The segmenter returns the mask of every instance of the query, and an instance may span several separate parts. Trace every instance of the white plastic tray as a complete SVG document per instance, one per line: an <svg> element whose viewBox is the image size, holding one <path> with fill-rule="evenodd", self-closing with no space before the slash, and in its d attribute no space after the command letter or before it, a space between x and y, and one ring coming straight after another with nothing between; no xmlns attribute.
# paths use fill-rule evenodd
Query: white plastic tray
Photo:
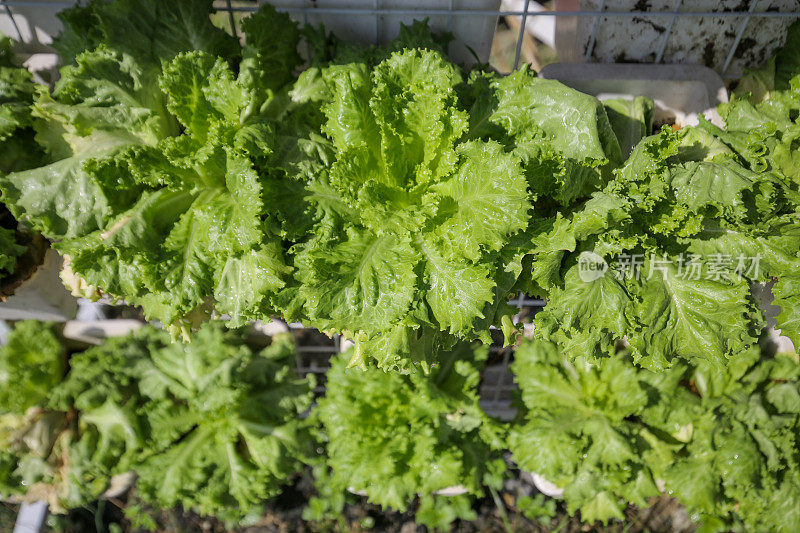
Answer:
<svg viewBox="0 0 800 533"><path fill-rule="evenodd" d="M562 12L635 12L688 13L680 16L571 16L567 15L556 17L556 47L560 60L570 62L589 60L604 63L644 62L694 64L707 66L737 78L744 68L759 67L781 45L788 27L794 20L788 17L760 17L749 14L748 10L754 12L788 13L800 9L798 0L645 0L555 0L555 10ZM703 16L689 13L726 12L719 16ZM734 11L742 15L731 16Z"/></svg>
<svg viewBox="0 0 800 533"><path fill-rule="evenodd" d="M728 95L722 78L709 68L695 65L612 64L581 63L556 63L545 66L540 73L540 77L557 80L574 89L596 96L601 100L618 97L648 96L655 101L655 122L673 122L681 127L698 124L698 115L703 114L709 121L721 127L723 123L716 110L716 105L728 101Z"/></svg>
<svg viewBox="0 0 800 533"><path fill-rule="evenodd" d="M137 320L127 319L118 319L114 320L78 321L69 321L65 323L63 331L63 336L68 339L91 345L99 345L107 338L124 336L137 330L146 325L142 322Z"/></svg>
<svg viewBox="0 0 800 533"><path fill-rule="evenodd" d="M498 15L470 14L469 11L497 11L501 0L270 0L278 8L291 8L290 15L299 22L323 23L328 30L345 39L365 45L385 43L398 35L401 23L408 25L414 21L429 17L429 24L435 32L452 32L455 38L449 47L449 55L454 61L464 64L472 64L476 61L470 49L474 50L481 62L488 62ZM310 8L302 12L293 10L298 8ZM325 12L326 9L342 10L338 12ZM434 11L436 14L426 14L425 11Z"/></svg>
<svg viewBox="0 0 800 533"><path fill-rule="evenodd" d="M0 305L0 320L21 320L32 319L46 321L64 321L75 317L78 307L77 300L65 289L59 276L62 262L61 257L51 249L46 252L44 262L31 277L15 290L14 295Z"/></svg>

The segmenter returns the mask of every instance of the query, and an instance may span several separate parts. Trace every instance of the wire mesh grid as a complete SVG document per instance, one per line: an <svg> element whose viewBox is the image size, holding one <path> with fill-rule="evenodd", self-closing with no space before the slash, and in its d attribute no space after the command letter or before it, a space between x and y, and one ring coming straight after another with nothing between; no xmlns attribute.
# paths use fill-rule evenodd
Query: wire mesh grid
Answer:
<svg viewBox="0 0 800 533"><path fill-rule="evenodd" d="M800 0L665 0L653 2L664 9L647 9L651 2L639 0L558 0L544 2L549 8L533 0L500 3L500 9L483 9L467 6L468 2L453 0L395 2L391 0L364 0L360 2L327 2L315 0L296 0L280 4L279 9L298 16L307 24L312 16L374 16L373 44L380 44L383 40L381 21L383 17L408 17L421 18L446 17L445 30L452 31L455 26L454 20L464 18L480 18L515 17L520 21L516 37L513 71L520 67L523 42L531 20L538 18L551 18L555 21L566 21L563 27L555 29L561 34L569 34L572 41L585 42L580 53L570 50L561 50L567 60L593 61L599 34L613 21L627 26L631 23L650 25L660 32L651 57L645 57L642 62L663 63L669 44L675 41L676 21L696 21L709 33L725 31L724 38L728 41L722 64L713 65L723 75L727 73L742 44L746 30L753 27L753 21L762 20L783 21L769 29L785 29L791 21L800 18ZM228 11L230 18L230 32L237 33L233 12L246 13L255 11L262 2L233 2L226 0L215 4L217 10ZM762 48L760 58L779 45L780 32L769 35L768 52ZM582 22L583 35L575 35L576 18ZM708 53L708 45L701 42L694 45ZM519 9L506 9L505 5L521 5ZM714 27L715 22L725 22L724 28ZM642 42L629 42L640 47Z"/></svg>
<svg viewBox="0 0 800 533"><path fill-rule="evenodd" d="M493 328L491 332L493 341L489 348L488 362L482 373L479 393L482 406L487 413L502 419L512 419L516 411L511 404L516 387L509 366L513 359L514 347L504 347L501 332ZM300 323L289 324L297 342L297 373L303 376L310 374L315 375L317 382L315 392L318 396L324 394L325 386L325 375L330 366L330 359L337 354L345 351L352 345L337 335L330 337L314 329L303 327ZM545 300L532 298L521 293L508 303L519 309L520 313L515 316L515 320L526 321L545 306Z"/></svg>

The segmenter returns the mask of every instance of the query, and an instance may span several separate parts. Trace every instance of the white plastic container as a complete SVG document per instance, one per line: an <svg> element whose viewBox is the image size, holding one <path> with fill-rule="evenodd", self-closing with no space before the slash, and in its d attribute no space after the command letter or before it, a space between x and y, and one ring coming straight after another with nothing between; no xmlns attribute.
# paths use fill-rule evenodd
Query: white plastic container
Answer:
<svg viewBox="0 0 800 533"><path fill-rule="evenodd" d="M555 498L562 498L563 496L564 488L558 486L542 477L537 473L522 471L521 474L524 479L532 484L544 495Z"/></svg>
<svg viewBox="0 0 800 533"><path fill-rule="evenodd" d="M77 300L66 290L59 276L62 260L58 253L51 249L46 252L43 264L34 272L32 276L15 289L13 295L0 304L0 320L21 320L32 319L46 321L65 321L74 317L78 308Z"/></svg>
<svg viewBox="0 0 800 533"><path fill-rule="evenodd" d="M461 495L467 494L468 490L464 486L460 485L448 487L436 491L435 490L433 494L440 496L449 497L455 497ZM363 497L367 497L368 495L366 491L364 490L357 489L351 486L346 489L352 494Z"/></svg>
<svg viewBox="0 0 800 533"><path fill-rule="evenodd" d="M288 9L292 18L302 23L307 22L315 25L321 23L330 31L342 38L365 45L385 43L398 35L401 23L408 25L414 21L428 18L431 28L436 32L452 32L455 38L449 48L449 55L455 62L472 65L476 61L470 49L474 50L481 62L488 62L497 21L497 15L490 15L485 12L497 11L501 0L270 0L272 4L278 8ZM308 8L304 11L295 11L299 8ZM479 12L473 15L470 11Z"/></svg>
<svg viewBox="0 0 800 533"><path fill-rule="evenodd" d="M78 321L69 321L65 323L63 331L63 336L67 339L90 345L99 345L107 338L124 336L134 332L142 328L145 324L141 321L130 319L118 319L114 320Z"/></svg>
<svg viewBox="0 0 800 533"><path fill-rule="evenodd" d="M18 42L17 52L27 55L52 52L50 45L53 37L61 31L62 25L56 14L64 8L71 6L75 2L65 1L25 0L14 2L9 6L0 8L0 32ZM9 11L14 16L12 21Z"/></svg>
<svg viewBox="0 0 800 533"><path fill-rule="evenodd" d="M630 16L556 16L556 47L560 60L568 62L589 61L604 63L655 62L705 65L719 72L736 76L745 68L758 67L781 46L792 17L747 17L749 11L787 13L799 10L800 4L794 0L555 0L556 11L621 12L625 13L642 11L672 13L740 12L743 16ZM738 50L729 58L732 46L738 40ZM591 49L588 59L585 53Z"/></svg>
<svg viewBox="0 0 800 533"><path fill-rule="evenodd" d="M717 105L728 101L728 95L723 81L718 74L706 67L691 65L615 64L579 63L554 63L545 67L540 73L540 77L557 80L572 88L595 96L602 100L610 98L644 96L652 98L655 104L655 119L657 123L673 122L680 127L698 124L698 115L702 114L711 122L719 126L724 126L716 110Z"/></svg>

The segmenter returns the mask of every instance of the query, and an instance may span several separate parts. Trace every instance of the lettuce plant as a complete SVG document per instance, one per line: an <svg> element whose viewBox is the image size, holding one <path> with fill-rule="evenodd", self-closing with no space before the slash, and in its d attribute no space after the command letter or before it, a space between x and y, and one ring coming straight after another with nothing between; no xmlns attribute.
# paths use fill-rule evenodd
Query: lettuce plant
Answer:
<svg viewBox="0 0 800 533"><path fill-rule="evenodd" d="M5 499L22 497L29 493L32 499L44 499L53 505L56 510L61 509L58 498L66 492L63 469L59 460L64 444L70 439L69 426L66 413L45 409L51 390L63 380L66 369L66 353L58 337L55 325L29 321L19 323L9 336L5 345L0 347L0 452L0 497Z"/></svg>
<svg viewBox="0 0 800 533"><path fill-rule="evenodd" d="M287 17L266 6L245 25L247 45L243 47L211 24L209 0L174 3L116 1L111 3L95 2L62 15L67 28L56 44L67 63L52 95L42 89L34 106L36 137L47 149L48 165L0 177L0 189L15 214L56 242L55 247L69 258L71 270L103 293L142 306L147 315L182 330L214 312L230 314L233 326L270 314L270 296L283 286L287 269L276 224L269 219L276 198L261 179L276 142L274 121L285 109L270 105L300 59L295 49L300 32ZM276 25L288 26L285 35L265 30ZM236 71L227 59L240 61Z"/></svg>
<svg viewBox="0 0 800 533"><path fill-rule="evenodd" d="M742 353L726 372L702 366L691 370L689 382L695 384L701 399L691 410L692 434L684 449L677 453L673 463L664 472L665 489L684 503L694 519L710 530L729 530L737 527L748 530L793 531L800 526L800 516L796 504L800 489L798 470L797 438L800 419L800 376L797 355L781 353L774 356L763 354L756 348Z"/></svg>
<svg viewBox="0 0 800 533"><path fill-rule="evenodd" d="M767 324L757 307L752 287L774 281L775 303L784 308L776 324L796 342L794 278L798 267L797 186L792 157L795 140L797 71L795 25L788 34L788 46L770 65L746 80L745 88L756 79L769 89L761 94L737 97L719 110L728 123L724 130L702 120L698 126L677 131L664 130L639 142L626 162L595 180L595 188L548 210L534 210L529 232L535 247L518 285L549 297L546 308L534 318L536 340L523 342L512 366L521 390L522 412L509 437L509 447L520 466L562 486L568 509L580 510L583 521L622 519L627 504L646 505L648 498L664 491L677 497L707 530L793 530L797 528L796 496L797 356L764 354L756 343ZM581 183L573 173L566 183Z"/></svg>
<svg viewBox="0 0 800 533"><path fill-rule="evenodd" d="M441 332L472 339L476 322L490 316L503 266L500 257L513 235L526 227L530 204L525 180L518 159L495 141L465 139L470 119L459 99L458 86L464 82L460 70L433 50L409 49L395 52L375 65L364 62L333 64L322 69L320 79L325 88L320 98L325 121L321 128L327 139L324 166L305 178L306 200L319 216L303 241L295 247L298 285L294 294L304 322L326 331L339 331L357 342L352 363L364 367L368 353L377 358L382 367L407 370L417 363L428 369L431 339L441 343Z"/></svg>
<svg viewBox="0 0 800 533"><path fill-rule="evenodd" d="M441 353L439 365L427 376L421 373L406 375L381 370L374 367L364 370L349 367L347 354L336 358L327 376L326 395L319 402L312 415L321 425L326 445L326 455L316 470L318 491L322 497L310 501L305 517L317 520L341 514L345 491L361 493L371 502L387 508L404 511L419 497L415 520L433 528L446 528L455 519L474 520L475 514L471 507L471 497L483 495L485 486L499 487L506 467L502 457L504 432L501 426L485 414L478 403L477 388L487 351L484 347L476 350L467 343L460 343L454 350Z"/></svg>
<svg viewBox="0 0 800 533"><path fill-rule="evenodd" d="M555 256L537 254L533 262L532 279L551 296L547 307L536 319L540 334L570 345L573 353L611 353L617 340L627 337L637 362L652 369L668 368L677 357L686 360L703 359L723 365L735 354L753 344L765 325L750 291L751 284L770 281L774 277L790 279L797 266L796 194L791 184L774 174L749 168L733 150L702 125L677 132L664 131L642 141L612 181L579 212L545 227L550 238L560 238L564 250ZM581 275L587 260L602 265L599 277ZM607 221L585 233L585 221L593 219Z"/></svg>
<svg viewBox="0 0 800 533"><path fill-rule="evenodd" d="M523 411L508 438L509 449L522 469L535 472L564 489L563 496L571 513L578 509L584 522L623 520L627 504L642 506L662 491L675 496L707 531L726 531L742 527L748 530L793 531L799 523L796 501L800 486L797 476L797 442L800 402L797 356L792 354L767 355L756 347L739 353L724 371L708 361L699 361L696 366L679 363L660 373L637 367L626 350L592 363L581 357L573 361L554 343L538 340L522 342L512 368L520 388Z"/></svg>
<svg viewBox="0 0 800 533"><path fill-rule="evenodd" d="M165 342L163 333L147 328L134 335L106 340L100 345L72 355L69 360L69 373L50 392L45 406L50 412L65 414L68 422L60 453L48 461L59 468L59 477L54 480L43 478L39 483L52 493L50 505L58 512L83 506L99 497L116 482L135 468L145 452L145 439L148 429L145 401L140 392L135 365L149 357L150 353Z"/></svg>
<svg viewBox="0 0 800 533"><path fill-rule="evenodd" d="M726 129L713 131L719 138L739 154L751 168L772 173L788 184L796 195L800 182L800 23L794 23L788 30L786 43L765 66L744 76L730 103L719 108L726 123ZM783 334L789 336L796 346L800 346L800 325L796 315L800 307L800 278L797 274L796 265L787 261L773 289L776 299L775 304L783 308L777 322ZM793 235L794 226L785 223L785 234ZM787 242L786 247L789 251L796 242Z"/></svg>
<svg viewBox="0 0 800 533"><path fill-rule="evenodd" d="M137 362L147 358L149 350L159 342L164 343L163 334L148 329L134 337L109 340L102 345L76 354L67 360L65 348L53 325L31 321L19 323L11 333L8 343L0 349L0 373L3 377L3 397L0 401L0 437L5 455L0 491L3 497L16 497L26 501L43 500L57 513L85 505L99 497L109 486L113 477L130 471L143 454L147 423L140 411L144 408L134 369Z"/></svg>
<svg viewBox="0 0 800 533"><path fill-rule="evenodd" d="M706 360L722 366L753 344L766 326L750 287L778 280L774 288L776 303L784 308L777 325L797 341L792 309L796 309L799 237L797 185L785 154L791 154L796 105L790 77L791 52L781 52L779 88L762 104L753 104L751 98L735 99L721 110L729 125L723 130L702 120L699 125L675 132L665 130L640 142L624 165L615 170L604 187L583 204L532 224L542 231L534 240L548 245L534 252L527 290L549 295L548 306L535 319L539 336L559 342L570 354L613 354L616 342L625 339L637 363L655 370L667 368L677 360ZM586 265L600 266L599 276L588 275ZM788 37L790 42L797 37L794 28Z"/></svg>
<svg viewBox="0 0 800 533"><path fill-rule="evenodd" d="M130 336L106 340L103 344L72 355L67 362L65 351L52 326L34 322L22 322L12 331L8 344L0 349L0 445L0 497L47 501L54 513L82 506L102 496L116 476L132 472L138 476L138 497L162 509L180 505L198 512L236 521L257 510L312 456L313 444L308 424L300 415L311 405L313 382L295 377L293 339L278 336L264 349L256 352L245 344L242 332L225 330L220 324L199 330L197 342L186 345L171 342L166 333L147 327Z"/></svg>
<svg viewBox="0 0 800 533"><path fill-rule="evenodd" d="M508 446L520 468L540 475L565 490L563 496L571 513L580 510L582 520L588 523L624 518L623 512L628 503L646 507L648 499L659 494L658 478L671 461L674 453L691 434L691 417L673 407L684 402L690 406L695 399L678 384L686 368L676 368L659 375L633 365L630 357L620 354L594 365L582 358L572 361L555 344L540 340L526 341L517 349L512 369L520 388L522 409L520 418L509 434Z"/></svg>
<svg viewBox="0 0 800 533"><path fill-rule="evenodd" d="M240 334L225 331L220 325L199 330L197 341L187 345L173 344L151 352L150 357L137 365L138 386L146 400L144 406L150 428L145 444L146 458L134 467L137 474L139 496L162 508L170 508L180 504L205 515L214 515L224 519L237 520L261 509L266 500L278 494L283 483L300 470L314 450L307 423L300 415L311 406L313 377L303 379L295 377L294 344L290 336L275 337L271 345L257 353L245 345Z"/></svg>
<svg viewBox="0 0 800 533"><path fill-rule="evenodd" d="M16 64L12 48L12 41L4 36L0 35L0 148L0 173L6 173L31 167L41 163L42 151L34 139L33 120L31 108L37 88L30 71ZM27 250L27 243L21 242L18 224L4 204L0 193L0 285L16 272L19 259Z"/></svg>
<svg viewBox="0 0 800 533"><path fill-rule="evenodd" d="M467 78L432 47L426 50L401 50L375 61L339 62L306 73L297 81L295 93L320 102L325 118L321 127L329 143L320 142L313 172L295 173L305 184L304 201L316 219L304 240L294 247L297 285L286 291L288 314L320 329L341 332L357 341L352 364L364 367L368 354L383 368L410 371L418 367L427 372L446 334L464 339L488 338L488 326L495 323L509 333L511 311L504 303L522 271L524 256L551 245L544 239L534 240L539 230L528 223L553 210L552 199L564 206L583 201L605 184L622 155L605 110L598 100L523 70L506 78L476 73Z"/></svg>

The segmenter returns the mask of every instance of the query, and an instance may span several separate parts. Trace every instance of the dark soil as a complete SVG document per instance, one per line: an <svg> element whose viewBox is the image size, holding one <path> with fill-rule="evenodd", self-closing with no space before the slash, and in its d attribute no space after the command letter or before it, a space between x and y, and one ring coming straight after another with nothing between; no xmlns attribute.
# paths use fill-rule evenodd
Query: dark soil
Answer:
<svg viewBox="0 0 800 533"><path fill-rule="evenodd" d="M26 252L18 258L14 275L5 275L0 271L0 302L13 295L16 289L23 283L28 280L43 262L45 254L48 248L48 243L42 236L21 229L6 207L0 202L0 227L12 230L16 232L16 242L26 248Z"/></svg>
<svg viewBox="0 0 800 533"><path fill-rule="evenodd" d="M302 520L302 511L313 491L310 476L305 475L267 506L262 517L251 525L244 527L227 526L214 518L206 518L181 510L155 511L144 505L132 494L121 500L98 502L90 507L75 510L66 516L50 516L45 531L72 533L139 533L155 527L154 531L169 533L280 533L352 532L425 533L427 529L414 523L413 510L403 513L383 510L354 495L339 520L322 523L312 523ZM520 476L507 481L503 490L498 493L508 525L507 529L501 512L490 496L475 502L474 508L478 516L473 522L455 522L450 531L457 533L499 532L566 533L588 532L631 533L649 532L678 533L694 531L695 527L680 504L676 500L665 495L652 499L650 507L643 509L632 507L626 510L626 521L608 524L582 524L578 515L567 512L561 501L556 501L553 516L535 521L524 517L515 505L522 496L536 496L539 492ZM17 511L15 506L0 504L0 531L10 531Z"/></svg>

